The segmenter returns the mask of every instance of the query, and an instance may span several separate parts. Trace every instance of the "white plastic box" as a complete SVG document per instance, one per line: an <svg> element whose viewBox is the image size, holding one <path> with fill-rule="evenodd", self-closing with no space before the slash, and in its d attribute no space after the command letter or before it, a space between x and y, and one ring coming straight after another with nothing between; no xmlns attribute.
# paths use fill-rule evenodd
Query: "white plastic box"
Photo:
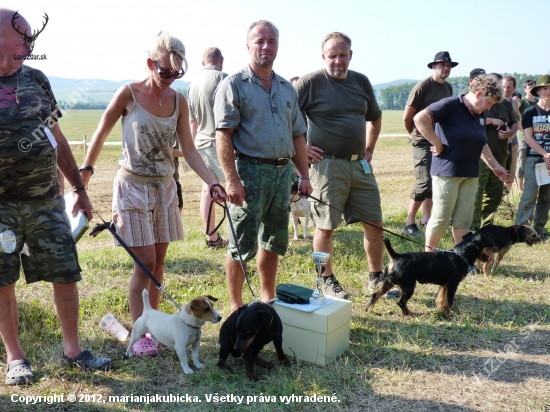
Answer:
<svg viewBox="0 0 550 412"><path fill-rule="evenodd" d="M295 355L298 359L324 366L331 362L349 348L349 338L352 307L351 301L345 300L339 300L312 312L305 312L274 303L273 307L279 315L283 324L283 347L285 354L291 358ZM274 349L273 344L269 343L270 348Z"/></svg>

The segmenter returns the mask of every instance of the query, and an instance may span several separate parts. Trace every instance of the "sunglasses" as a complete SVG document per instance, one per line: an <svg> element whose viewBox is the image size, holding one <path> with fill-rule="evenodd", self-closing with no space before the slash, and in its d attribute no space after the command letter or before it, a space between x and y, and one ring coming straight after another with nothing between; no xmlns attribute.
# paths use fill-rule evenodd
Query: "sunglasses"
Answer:
<svg viewBox="0 0 550 412"><path fill-rule="evenodd" d="M159 67L157 64L157 62L153 61L153 64L157 71L157 72L161 78L168 79L172 78L177 79L178 79L182 78L185 73L185 72L182 67L179 71L175 72L172 70L167 69Z"/></svg>

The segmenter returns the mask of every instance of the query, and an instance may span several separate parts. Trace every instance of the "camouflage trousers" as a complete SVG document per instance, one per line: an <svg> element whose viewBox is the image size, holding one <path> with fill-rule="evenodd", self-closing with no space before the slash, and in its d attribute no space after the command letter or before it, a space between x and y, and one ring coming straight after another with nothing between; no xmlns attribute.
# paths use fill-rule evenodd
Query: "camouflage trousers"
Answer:
<svg viewBox="0 0 550 412"><path fill-rule="evenodd" d="M234 226L241 254L244 261L249 261L255 256L259 247L279 255L284 255L288 247L289 203L291 184L294 174L294 169L290 161L285 167L278 167L271 165L259 164L252 160L237 158L235 162L238 174L245 191L246 200L242 208L233 204L229 204L229 214ZM239 260L234 238L228 227L229 237L228 250L234 261Z"/></svg>
<svg viewBox="0 0 550 412"><path fill-rule="evenodd" d="M492 224L494 219L494 215L499 206L503 196L504 183L500 180L484 162L480 160L479 163L479 167L478 190L476 196L474 210L474 215L471 227L472 230L476 230L488 224ZM504 167L505 162L500 165Z"/></svg>
<svg viewBox="0 0 550 412"><path fill-rule="evenodd" d="M65 213L65 202L63 198L50 200L28 201L12 201L0 200L0 232L11 231L15 236L15 249L10 253L0 250L0 288L16 282L20 276L20 269L22 265L27 283L33 283L41 280L56 283L69 283L81 280L81 269L78 263L76 245L72 237L69 223Z"/></svg>

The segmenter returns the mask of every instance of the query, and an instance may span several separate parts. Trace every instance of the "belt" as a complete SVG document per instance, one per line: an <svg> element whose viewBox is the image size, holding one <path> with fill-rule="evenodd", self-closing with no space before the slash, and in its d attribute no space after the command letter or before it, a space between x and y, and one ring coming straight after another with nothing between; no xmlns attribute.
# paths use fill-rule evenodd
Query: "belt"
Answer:
<svg viewBox="0 0 550 412"><path fill-rule="evenodd" d="M173 179L173 175L167 176L143 176L130 173L125 170L121 168L117 170L117 175L116 177L122 180L132 183L146 185L151 184L153 185L166 184L170 183Z"/></svg>
<svg viewBox="0 0 550 412"><path fill-rule="evenodd" d="M291 159L287 158L270 159L251 157L240 153L236 156L241 159L246 160L253 163L271 165L278 167L283 167L287 165Z"/></svg>
<svg viewBox="0 0 550 412"><path fill-rule="evenodd" d="M327 152L323 152L322 154L323 158L342 159L348 161L353 161L360 160L363 158L363 154L356 154L348 156L341 156L337 155Z"/></svg>

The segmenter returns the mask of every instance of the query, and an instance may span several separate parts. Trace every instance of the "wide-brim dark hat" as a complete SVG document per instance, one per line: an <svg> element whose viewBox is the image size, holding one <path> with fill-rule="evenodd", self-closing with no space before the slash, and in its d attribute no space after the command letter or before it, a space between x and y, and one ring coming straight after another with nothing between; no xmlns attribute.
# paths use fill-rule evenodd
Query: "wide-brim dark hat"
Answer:
<svg viewBox="0 0 550 412"><path fill-rule="evenodd" d="M428 63L428 68L432 68L433 64L440 62L450 62L452 65L453 68L459 64L458 62L453 62L448 51L441 51L436 54L433 62Z"/></svg>
<svg viewBox="0 0 550 412"><path fill-rule="evenodd" d="M538 89L542 88L543 87L550 87L550 75L544 75L540 77L539 77L537 81L536 86L531 89L531 94L538 96Z"/></svg>

